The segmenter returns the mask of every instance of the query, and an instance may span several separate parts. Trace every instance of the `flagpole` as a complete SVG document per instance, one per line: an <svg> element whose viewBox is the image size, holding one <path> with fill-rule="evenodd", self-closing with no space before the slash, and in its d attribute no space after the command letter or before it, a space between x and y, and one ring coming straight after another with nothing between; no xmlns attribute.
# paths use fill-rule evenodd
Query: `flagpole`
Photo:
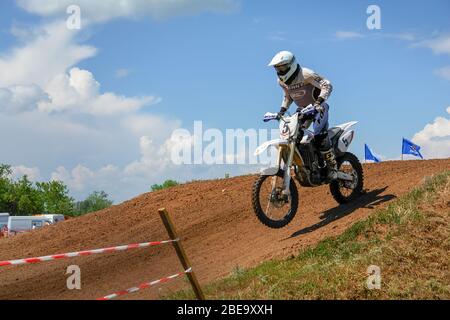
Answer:
<svg viewBox="0 0 450 320"><path fill-rule="evenodd" d="M403 139L402 142L402 148L401 157L401 161L403 161L403 150L404 138L401 139Z"/></svg>

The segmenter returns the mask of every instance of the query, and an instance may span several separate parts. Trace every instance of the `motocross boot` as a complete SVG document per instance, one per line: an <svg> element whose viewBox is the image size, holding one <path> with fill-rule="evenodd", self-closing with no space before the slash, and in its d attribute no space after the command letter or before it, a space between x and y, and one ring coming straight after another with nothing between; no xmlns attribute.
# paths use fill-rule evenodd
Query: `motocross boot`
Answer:
<svg viewBox="0 0 450 320"><path fill-rule="evenodd" d="M330 149L326 151L322 151L321 154L323 158L327 165L327 169L328 171L327 176L327 180L330 182L337 179L337 173L338 171L336 159L334 152L334 151L331 147Z"/></svg>

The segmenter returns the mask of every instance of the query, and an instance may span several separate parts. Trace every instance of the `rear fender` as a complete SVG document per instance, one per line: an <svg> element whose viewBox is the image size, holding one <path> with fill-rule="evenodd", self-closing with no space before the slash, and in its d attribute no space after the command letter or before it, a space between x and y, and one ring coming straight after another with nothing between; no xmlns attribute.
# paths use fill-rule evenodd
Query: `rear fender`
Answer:
<svg viewBox="0 0 450 320"><path fill-rule="evenodd" d="M338 141L338 150L343 153L345 153L348 149L354 137L354 130L349 130L351 131L346 132L340 136L339 140Z"/></svg>
<svg viewBox="0 0 450 320"><path fill-rule="evenodd" d="M357 121L354 121L347 123L337 126L343 130L343 132L340 136L337 142L337 148L338 152L343 153L347 152L348 149L354 137L355 131L351 129L354 125L358 123Z"/></svg>

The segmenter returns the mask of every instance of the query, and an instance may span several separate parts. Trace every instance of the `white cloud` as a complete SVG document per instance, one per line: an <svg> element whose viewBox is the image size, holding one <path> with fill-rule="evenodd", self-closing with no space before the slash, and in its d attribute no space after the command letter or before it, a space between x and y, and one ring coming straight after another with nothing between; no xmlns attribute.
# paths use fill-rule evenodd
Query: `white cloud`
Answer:
<svg viewBox="0 0 450 320"><path fill-rule="evenodd" d="M68 185L68 187L74 189L78 191L84 189L86 182L90 180L94 177L94 172L87 168L81 165L77 165L70 173L62 166L58 167L56 171L52 173L50 180L61 181Z"/></svg>
<svg viewBox="0 0 450 320"><path fill-rule="evenodd" d="M450 66L446 66L435 70L435 74L445 79L450 80Z"/></svg>
<svg viewBox="0 0 450 320"><path fill-rule="evenodd" d="M278 31L279 32L272 32L268 35L268 39L272 41L286 41L287 39L286 34L287 33Z"/></svg>
<svg viewBox="0 0 450 320"><path fill-rule="evenodd" d="M155 132L171 132L181 126L181 122L175 118L169 118L147 114L132 114L123 118L122 122L122 126L128 130L133 133L138 137L147 136L153 136Z"/></svg>
<svg viewBox="0 0 450 320"><path fill-rule="evenodd" d="M408 41L410 42L416 40L416 36L415 34L406 32L392 33L379 32L377 33L372 33L370 34L372 37L384 39L395 39L399 40Z"/></svg>
<svg viewBox="0 0 450 320"><path fill-rule="evenodd" d="M224 177L226 172L232 176L258 172L261 165L177 165L171 160L172 150L179 150L181 146L193 147L193 136L175 140L173 136L168 137L169 131L163 137L156 134L139 137L139 148L140 158L122 166L108 165L97 170L83 165L76 165L70 170L63 166L58 167L52 174L52 179L62 181L67 184L77 199L82 199L94 190L104 190L117 202L129 199L142 193L150 190L150 186L155 183L161 183L169 178L182 182L194 179L207 179ZM164 141L159 143L154 140ZM238 156L242 156L238 151Z"/></svg>
<svg viewBox="0 0 450 320"><path fill-rule="evenodd" d="M161 98L150 96L128 98L130 97L120 96L110 92L103 94L88 102L86 112L98 115L109 115L121 113L129 113L138 110L147 105L158 104L161 100Z"/></svg>
<svg viewBox="0 0 450 320"><path fill-rule="evenodd" d="M38 181L41 177L39 168L35 167L30 168L22 165L18 165L20 166L14 166L10 169L12 169L12 178L14 179L18 179L25 175L27 176L30 181Z"/></svg>
<svg viewBox="0 0 450 320"><path fill-rule="evenodd" d="M33 26L16 24L11 27L10 32L16 38L23 43L28 43L33 41L40 37L44 37L47 33L45 29Z"/></svg>
<svg viewBox="0 0 450 320"><path fill-rule="evenodd" d="M160 102L161 98L152 96L132 97L128 97L110 92L100 94L100 85L95 79L91 72L77 68L72 68L68 74L64 73L56 75L43 89L36 85L15 85L4 88L0 88L0 111L11 113L15 113L31 111L37 108L41 111L46 112L51 112L70 111L95 115L108 115L130 113L138 110L147 105L156 104Z"/></svg>
<svg viewBox="0 0 450 320"><path fill-rule="evenodd" d="M130 70L125 68L120 69L116 70L115 74L115 78L120 79L128 77L130 73Z"/></svg>
<svg viewBox="0 0 450 320"><path fill-rule="evenodd" d="M0 87L7 87L15 85L29 85L34 84L43 88L50 81L60 74L66 72L67 69L83 60L94 56L97 51L94 47L76 44L75 39L77 32L66 28L65 23L59 22L36 28L44 30L42 34L23 46L12 49L9 53L0 55Z"/></svg>
<svg viewBox="0 0 450 320"><path fill-rule="evenodd" d="M65 9L72 1L59 0L37 1L20 0L19 4L30 12L62 21L31 27L13 27L10 32L17 37L20 44L0 54L0 133L14 139L0 139L0 148L4 162L16 165L15 175L27 174L34 179L49 179L60 180L66 183L75 197L81 199L94 190L106 190L115 201L121 201L148 190L151 184L170 178L182 181L194 178L205 178L217 175L217 168L201 166L187 167L174 165L170 160L170 150L175 145L170 138L172 131L181 126L181 122L173 117L167 118L142 112L143 107L161 101L158 97L149 95L130 97L113 92L102 92L100 84L90 71L78 68L76 64L98 54L95 47L78 43L80 31L68 30L63 19L67 17ZM163 19L180 15L197 14L203 12L228 12L236 9L238 1L230 0L176 0L168 1L156 0L88 1L79 0L83 18L95 22L103 22L117 17L134 18L149 16L155 19ZM117 74L125 77L126 71ZM29 167L23 166L25 158ZM83 20L83 28L89 25Z"/></svg>
<svg viewBox="0 0 450 320"><path fill-rule="evenodd" d="M334 35L335 39L340 40L347 40L367 38L372 39L394 39L412 42L416 39L416 35L412 33L404 32L395 33L377 32L372 32L368 34L365 34L353 31L347 31L339 30Z"/></svg>
<svg viewBox="0 0 450 320"><path fill-rule="evenodd" d="M156 20L162 20L177 16L193 15L205 12L227 13L232 12L239 8L239 3L235 0L136 0L103 0L99 1L85 0L77 0L76 4L80 6L81 10L82 19L95 22L104 22L116 18L131 18L133 19L148 16ZM48 0L44 1L38 0L17 0L18 5L29 12L43 16L57 16L65 15L67 7L74 4L73 0Z"/></svg>
<svg viewBox="0 0 450 320"><path fill-rule="evenodd" d="M357 32L351 31L338 31L335 33L335 37L339 40L343 40L354 39L362 38L365 36L362 34Z"/></svg>
<svg viewBox="0 0 450 320"><path fill-rule="evenodd" d="M14 26L12 33L26 44L10 49L8 53L0 55L0 111L11 113L35 110L39 105L54 105L49 96L47 88L53 91L53 95L62 86L55 88L55 83L64 81L63 76L68 68L87 58L94 56L97 51L94 47L77 44L75 40L77 32L68 30L63 22L54 22L43 26L19 28ZM94 84L81 81L80 85L74 82L73 86L82 94L89 94L85 89L95 88ZM76 100L76 95L73 95L69 101ZM54 98L58 99L58 93ZM86 88L80 87L84 84ZM68 97L67 93L64 98Z"/></svg>
<svg viewBox="0 0 450 320"><path fill-rule="evenodd" d="M0 114L0 131L14 139L0 139L0 150L2 150L2 161L13 165L22 164L25 159L28 166L40 169L42 180L55 179L67 183L73 196L81 200L94 190L106 190L114 200L120 201L148 190L150 184L170 175L178 180L177 174L183 173L183 168L166 169L172 166L165 147L173 129L181 123L177 120L160 118L156 116L133 114L121 116L100 117L80 114L79 116L69 113L49 114L35 111L14 115Z"/></svg>
<svg viewBox="0 0 450 320"><path fill-rule="evenodd" d="M50 98L40 102L38 106L39 110L45 112L70 111L85 113L96 115L108 115L124 113L129 113L140 109L146 105L158 103L161 99L153 96L135 97L131 97L120 96L110 92L100 94L100 85L95 79L91 72L77 68L72 68L68 74L60 74L50 81L46 87L46 92Z"/></svg>
<svg viewBox="0 0 450 320"><path fill-rule="evenodd" d="M36 85L16 85L5 88L0 88L0 112L9 113L11 114L29 111L31 111L37 108L39 103L43 101L49 101L49 97L41 88Z"/></svg>
<svg viewBox="0 0 450 320"><path fill-rule="evenodd" d="M416 39L416 35L415 35L411 33L396 33L392 34L388 34L385 36L390 37L396 39L398 39L408 41L414 41Z"/></svg>
<svg viewBox="0 0 450 320"><path fill-rule="evenodd" d="M418 46L430 48L435 54L450 54L450 35L445 35L432 39L423 41L416 44Z"/></svg>
<svg viewBox="0 0 450 320"><path fill-rule="evenodd" d="M140 143L141 159L130 164L126 166L124 171L127 175L131 175L147 177L149 178L154 177L167 166L170 165L170 155L164 147L164 145L160 146L155 144L149 136L144 136L140 138Z"/></svg>
<svg viewBox="0 0 450 320"><path fill-rule="evenodd" d="M95 170L82 165L76 165L71 171L60 165L51 175L51 179L64 182L78 199L84 198L89 193L95 190L104 190L116 201L121 201L126 200L143 192L149 191L151 184L170 178L179 180L193 173L184 166L177 166L171 163L170 158L169 138L165 143L156 143L148 136L143 136L139 139L140 159L129 163L121 168L111 164Z"/></svg>
<svg viewBox="0 0 450 320"><path fill-rule="evenodd" d="M421 152L425 158L445 158L450 157L450 118L438 117L434 121L434 122L425 126L424 129L414 135L412 141L417 144L421 146ZM446 110L450 115L450 106Z"/></svg>
<svg viewBox="0 0 450 320"><path fill-rule="evenodd" d="M92 165L98 165L106 159L110 159L117 154L117 145L122 145L122 152L133 155L133 149L132 144L135 137L129 135L126 131L115 128L119 122L106 119L89 117L75 117L65 114L48 114L36 111L17 114L0 114L0 132L3 136L12 137L7 139L0 139L0 150L2 150L2 161L13 165L21 164L25 161L30 165L38 167L46 174L57 166L64 164L73 165L85 161ZM119 155L117 161L122 160Z"/></svg>
<svg viewBox="0 0 450 320"><path fill-rule="evenodd" d="M431 39L422 41L414 44L414 46L419 47L424 47L428 48L432 50L434 54L450 54L450 35L442 35ZM438 69L434 70L434 74L445 79L450 80L450 66L445 66Z"/></svg>

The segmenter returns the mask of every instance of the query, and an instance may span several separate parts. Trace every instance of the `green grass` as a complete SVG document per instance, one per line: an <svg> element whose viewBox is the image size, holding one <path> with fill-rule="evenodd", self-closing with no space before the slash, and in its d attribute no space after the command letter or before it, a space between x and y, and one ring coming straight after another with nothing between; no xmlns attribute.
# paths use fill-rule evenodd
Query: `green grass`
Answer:
<svg viewBox="0 0 450 320"><path fill-rule="evenodd" d="M151 186L151 191L153 192L162 190L167 189L178 185L180 184L176 181L172 180L167 180L162 184L155 184Z"/></svg>
<svg viewBox="0 0 450 320"><path fill-rule="evenodd" d="M209 284L203 288L207 299L450 299L450 275L449 271L450 232L450 170L426 179L422 185L383 209L375 211L368 219L357 222L339 236L325 239L315 246L301 251L297 256L284 260L271 260L249 269L236 267L228 277ZM367 268L372 265L381 267L381 289L369 290L366 283L368 278ZM166 297L165 299L195 299L191 290L183 290Z"/></svg>

